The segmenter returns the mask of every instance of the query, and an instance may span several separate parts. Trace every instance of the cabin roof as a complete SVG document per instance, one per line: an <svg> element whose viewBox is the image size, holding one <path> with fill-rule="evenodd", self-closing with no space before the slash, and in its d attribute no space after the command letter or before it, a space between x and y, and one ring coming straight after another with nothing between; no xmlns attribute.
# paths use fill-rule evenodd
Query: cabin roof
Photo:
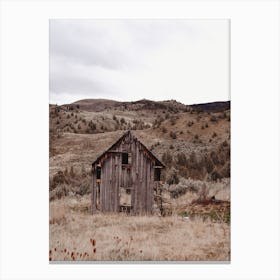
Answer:
<svg viewBox="0 0 280 280"><path fill-rule="evenodd" d="M114 143L106 150L99 156L97 158L92 164L92 166L93 166L101 160L105 155L105 154L110 152L110 150L114 148L114 146L118 145L127 135L132 134L130 131L131 130L128 130ZM161 167L165 168L165 166L150 150L140 141L133 135L133 136L140 145L142 145L142 146L151 157L156 161L156 165L159 166L163 166Z"/></svg>

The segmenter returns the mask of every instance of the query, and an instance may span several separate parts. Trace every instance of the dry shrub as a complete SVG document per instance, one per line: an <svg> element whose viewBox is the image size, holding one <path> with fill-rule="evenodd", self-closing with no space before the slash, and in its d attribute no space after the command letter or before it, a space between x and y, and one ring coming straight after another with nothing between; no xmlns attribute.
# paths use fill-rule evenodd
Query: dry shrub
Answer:
<svg viewBox="0 0 280 280"><path fill-rule="evenodd" d="M173 158L170 152L168 151L167 151L163 153L162 157L162 161L168 166L170 166L172 164Z"/></svg>
<svg viewBox="0 0 280 280"><path fill-rule="evenodd" d="M91 193L91 175L90 171L85 169L84 165L82 163L80 171L77 171L72 165L69 173L67 167L64 171L58 171L50 181L50 194L49 199L52 200L57 198L59 199L72 193L73 194L82 196Z"/></svg>
<svg viewBox="0 0 280 280"><path fill-rule="evenodd" d="M201 188L199 192L199 196L197 200L195 201L198 202L202 203L209 200L210 199L209 194L209 187L208 189L205 183L204 183Z"/></svg>
<svg viewBox="0 0 280 280"><path fill-rule="evenodd" d="M176 133L172 131L171 130L169 134L172 139L176 139L177 137Z"/></svg>
<svg viewBox="0 0 280 280"><path fill-rule="evenodd" d="M50 216L49 223L52 224L61 224L66 222L66 206L63 198L60 200L55 201L57 202L51 203L50 204Z"/></svg>
<svg viewBox="0 0 280 280"><path fill-rule="evenodd" d="M170 194L171 198L178 198L178 197L183 195L187 192L188 188L187 186L179 183L179 184L176 185L176 184L171 185L169 189Z"/></svg>
<svg viewBox="0 0 280 280"><path fill-rule="evenodd" d="M186 166L187 162L187 160L186 155L182 152L181 152L177 154L177 162L176 162L177 164L182 166Z"/></svg>
<svg viewBox="0 0 280 280"><path fill-rule="evenodd" d="M174 184L178 184L179 182L178 171L175 169L173 167L170 171L170 172L167 173L166 182L166 183L170 185Z"/></svg>
<svg viewBox="0 0 280 280"><path fill-rule="evenodd" d="M67 205L70 211L73 211L77 213L91 213L91 200L88 198L90 197L85 195L81 197L74 196L67 199Z"/></svg>
<svg viewBox="0 0 280 280"><path fill-rule="evenodd" d="M213 115L210 117L210 121L213 122L217 122L217 117Z"/></svg>
<svg viewBox="0 0 280 280"><path fill-rule="evenodd" d="M56 189L57 185L62 184L68 184L68 180L63 171L58 171L53 177L51 181L50 179L50 190Z"/></svg>
<svg viewBox="0 0 280 280"><path fill-rule="evenodd" d="M170 193L170 198L177 198L182 197L182 201L186 201L183 204L190 203L195 200L204 200L215 196L216 199L229 201L230 197L230 179L226 178L223 179L218 182L210 181L203 181L199 180L187 179L181 177L179 183L175 185L168 186L168 184L164 185L164 189ZM180 204L180 200L176 199L174 203ZM189 197L192 197L192 200L189 200Z"/></svg>
<svg viewBox="0 0 280 280"><path fill-rule="evenodd" d="M60 199L65 196L68 195L69 191L69 186L66 184L61 184L57 186L52 190L50 191L49 196L49 200L51 201L57 198Z"/></svg>

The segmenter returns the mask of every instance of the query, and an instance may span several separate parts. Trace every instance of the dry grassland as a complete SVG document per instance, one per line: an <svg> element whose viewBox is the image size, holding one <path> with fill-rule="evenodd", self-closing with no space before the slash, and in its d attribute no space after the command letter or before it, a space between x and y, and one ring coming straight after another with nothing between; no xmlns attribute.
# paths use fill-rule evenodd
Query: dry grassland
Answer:
<svg viewBox="0 0 280 280"><path fill-rule="evenodd" d="M88 195L78 199L74 197L68 197L63 199L50 202L50 232L49 239L50 244L49 261L56 261L167 261L230 261L230 228L229 224L223 223L214 223L210 219L194 218L190 218L174 215L164 217L154 216L128 216L124 214L102 214L90 215L90 199Z"/></svg>

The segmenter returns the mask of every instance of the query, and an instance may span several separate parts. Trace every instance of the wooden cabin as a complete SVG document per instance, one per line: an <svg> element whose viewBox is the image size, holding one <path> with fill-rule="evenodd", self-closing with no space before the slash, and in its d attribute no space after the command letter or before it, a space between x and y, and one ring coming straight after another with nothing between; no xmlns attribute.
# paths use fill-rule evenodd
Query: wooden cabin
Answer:
<svg viewBox="0 0 280 280"><path fill-rule="evenodd" d="M161 172L165 166L156 158L148 148L144 145L129 131L128 131L107 150L96 159L92 164L93 181L92 192L92 207L93 213L98 210L104 212L125 212L133 214L151 214L159 192L160 192Z"/></svg>

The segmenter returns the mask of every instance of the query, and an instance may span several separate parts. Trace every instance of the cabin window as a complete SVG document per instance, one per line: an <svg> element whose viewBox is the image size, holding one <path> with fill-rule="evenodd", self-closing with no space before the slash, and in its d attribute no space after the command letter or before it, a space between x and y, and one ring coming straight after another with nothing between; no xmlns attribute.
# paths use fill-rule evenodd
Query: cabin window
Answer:
<svg viewBox="0 0 280 280"><path fill-rule="evenodd" d="M101 167L99 166L97 166L96 173L96 179L101 179Z"/></svg>
<svg viewBox="0 0 280 280"><path fill-rule="evenodd" d="M122 164L128 164L128 153L122 153Z"/></svg>
<svg viewBox="0 0 280 280"><path fill-rule="evenodd" d="M122 153L122 164L131 164L131 153Z"/></svg>
<svg viewBox="0 0 280 280"><path fill-rule="evenodd" d="M157 168L154 170L154 180L156 181L160 181L161 171L161 169Z"/></svg>

